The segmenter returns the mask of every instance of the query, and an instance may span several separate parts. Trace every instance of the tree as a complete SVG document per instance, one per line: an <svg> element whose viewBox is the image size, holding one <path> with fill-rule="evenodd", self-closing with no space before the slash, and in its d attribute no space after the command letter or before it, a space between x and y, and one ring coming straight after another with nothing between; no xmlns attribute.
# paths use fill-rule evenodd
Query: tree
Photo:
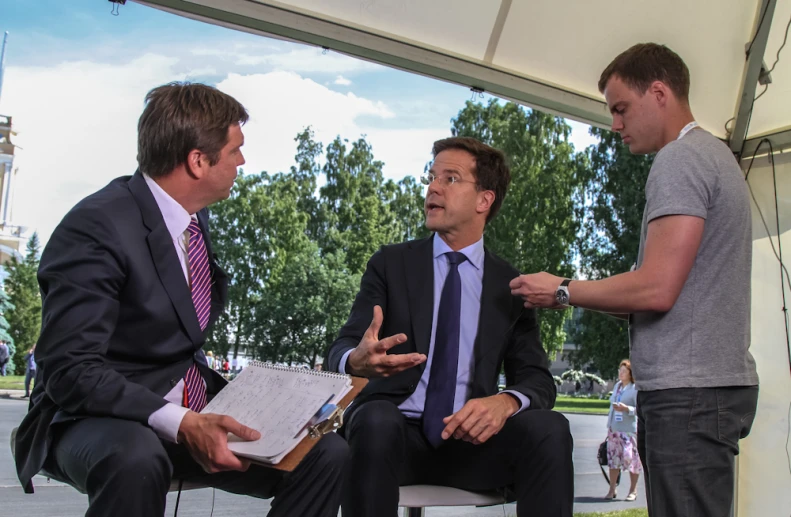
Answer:
<svg viewBox="0 0 791 517"><path fill-rule="evenodd" d="M10 304L14 307L8 309L4 314L8 324L9 332L15 345L15 349L13 357L14 369L8 371L13 371L18 375L24 374L25 365L23 359L24 354L35 344L39 337L41 325L41 298L37 278L37 273L40 256L40 245L38 237L34 232L27 244L25 257L21 260L14 256L4 265L7 275L4 285Z"/></svg>
<svg viewBox="0 0 791 517"><path fill-rule="evenodd" d="M240 175L228 199L210 208L213 243L220 264L231 277L226 310L211 330L207 345L221 356L247 350L260 360L313 365L335 338L347 317L368 259L382 245L427 235L423 222L423 188L410 176L396 183L383 177L381 161L375 160L372 149L364 137L352 143L338 137L326 147L314 140L312 129L306 128L295 139L297 146L295 164L288 173ZM317 188L320 173L327 179L321 188Z"/></svg>
<svg viewBox="0 0 791 517"><path fill-rule="evenodd" d="M5 290L6 289L0 289L0 340L6 343L8 348L9 358L6 371L9 372L14 372L15 370L13 358L14 358L16 348L14 344L14 340L10 332L10 325L6 317L10 311L16 307L11 302L9 297Z"/></svg>
<svg viewBox="0 0 791 517"><path fill-rule="evenodd" d="M543 271L570 278L574 272L573 251L580 225L575 208L582 191L583 171L587 165L584 156L577 155L568 140L571 129L563 119L532 110L527 110L514 103L502 103L494 99L485 105L468 102L452 122L452 133L457 136L471 136L503 151L510 161L512 180L499 214L486 226L485 245L523 273ZM539 311L543 344L550 354L562 349L565 338L563 323L569 311Z"/></svg>
<svg viewBox="0 0 791 517"><path fill-rule="evenodd" d="M600 279L628 271L636 263L640 240L640 234L645 198L644 188L654 156L632 155L617 134L607 130L592 128L590 133L600 139L599 143L590 147L586 152L590 161L585 178L585 203L581 208L584 214L584 222L578 243L581 271L588 279ZM590 364L606 378L616 377L619 362L629 355L628 326L626 322L594 311L583 311L579 324L573 332L573 340L577 345L577 350L570 354L570 361L578 368Z"/></svg>

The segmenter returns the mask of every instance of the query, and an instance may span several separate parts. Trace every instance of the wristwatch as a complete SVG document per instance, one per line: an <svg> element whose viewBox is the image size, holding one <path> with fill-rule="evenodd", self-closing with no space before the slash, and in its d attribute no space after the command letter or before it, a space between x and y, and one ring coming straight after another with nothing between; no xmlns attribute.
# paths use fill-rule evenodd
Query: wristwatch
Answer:
<svg viewBox="0 0 791 517"><path fill-rule="evenodd" d="M568 287L571 281L570 279L564 279L556 291L555 295L556 301L558 305L570 305L570 296L569 292Z"/></svg>

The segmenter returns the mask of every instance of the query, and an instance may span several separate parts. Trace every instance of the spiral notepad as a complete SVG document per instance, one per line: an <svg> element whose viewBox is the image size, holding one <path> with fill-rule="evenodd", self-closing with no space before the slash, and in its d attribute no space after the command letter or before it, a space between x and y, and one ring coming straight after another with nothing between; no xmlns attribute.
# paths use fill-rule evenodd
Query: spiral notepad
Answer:
<svg viewBox="0 0 791 517"><path fill-rule="evenodd" d="M306 425L325 403L336 404L353 388L349 375L281 366L253 360L239 375L215 396L202 412L229 415L241 423L261 432L261 439L250 442L242 441L229 434L229 449L239 456L270 464L276 464L298 444L308 433Z"/></svg>

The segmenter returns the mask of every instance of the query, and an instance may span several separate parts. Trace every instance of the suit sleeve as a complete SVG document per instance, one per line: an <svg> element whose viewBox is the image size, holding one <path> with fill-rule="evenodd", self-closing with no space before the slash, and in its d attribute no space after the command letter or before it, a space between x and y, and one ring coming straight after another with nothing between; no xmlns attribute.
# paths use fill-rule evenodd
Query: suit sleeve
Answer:
<svg viewBox="0 0 791 517"><path fill-rule="evenodd" d="M36 351L38 366L45 383L46 393L54 403L67 412L76 415L105 416L132 420L147 424L150 415L166 404L164 398L138 384L130 382L122 375L108 366L106 359L109 343L116 327L123 290L127 281L126 266L118 234L105 215L91 209L78 209L69 213L54 232L42 256L38 274L42 295L42 328Z"/></svg>
<svg viewBox="0 0 791 517"><path fill-rule="evenodd" d="M556 390L554 381L549 371L547 355L542 346L540 338L540 329L535 309L522 309L510 337L504 360L504 366L506 377L506 390L512 390L523 394L531 400L528 410L537 409L553 409L556 397Z"/></svg>
<svg viewBox="0 0 791 517"><path fill-rule="evenodd" d="M385 274L385 262L384 251L380 250L372 256L362 277L360 289L354 300L349 318L340 331L337 339L333 342L328 351L326 364L331 371L339 372L341 360L346 353L356 347L362 339L372 320L374 306L379 305L385 315L386 313L387 288Z"/></svg>

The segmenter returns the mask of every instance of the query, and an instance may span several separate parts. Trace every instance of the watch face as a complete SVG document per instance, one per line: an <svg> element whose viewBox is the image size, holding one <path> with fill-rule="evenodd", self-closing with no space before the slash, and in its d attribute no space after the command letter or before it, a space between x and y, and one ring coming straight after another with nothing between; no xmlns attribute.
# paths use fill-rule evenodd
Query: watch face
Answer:
<svg viewBox="0 0 791 517"><path fill-rule="evenodd" d="M568 296L565 290L559 289L561 290L556 291L556 300L558 304L565 305L568 303Z"/></svg>

